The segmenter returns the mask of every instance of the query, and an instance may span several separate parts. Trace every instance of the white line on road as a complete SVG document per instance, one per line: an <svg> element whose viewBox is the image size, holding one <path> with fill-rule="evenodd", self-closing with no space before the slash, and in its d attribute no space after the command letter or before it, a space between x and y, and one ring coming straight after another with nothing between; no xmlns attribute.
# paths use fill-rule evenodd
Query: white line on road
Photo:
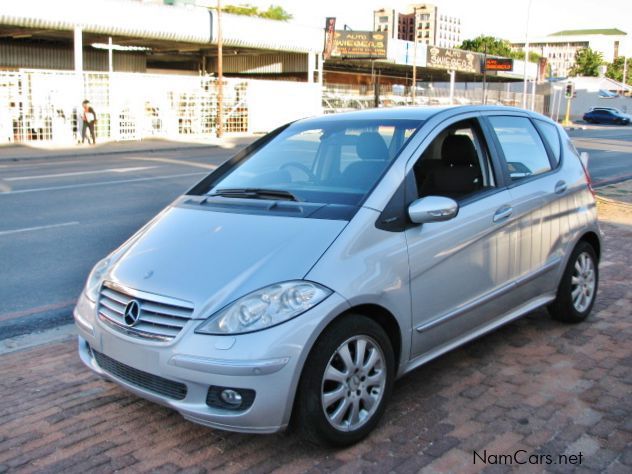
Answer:
<svg viewBox="0 0 632 474"><path fill-rule="evenodd" d="M54 228L67 226L78 225L79 222L74 221L70 222L41 226L33 227L18 229L4 231L0 231L0 236L32 231L49 229Z"/></svg>
<svg viewBox="0 0 632 474"><path fill-rule="evenodd" d="M88 187L103 186L138 182L160 180L175 178L204 175L209 174L204 172L197 172L195 173L191 173L179 174L155 177L140 178L124 180L100 182L94 183L88 183L72 185L68 185L52 187L38 188L0 192L0 196L15 194L19 194L59 190L83 188Z"/></svg>
<svg viewBox="0 0 632 474"><path fill-rule="evenodd" d="M42 179L64 177L85 175L107 173L122 173L145 170L156 168L159 166L146 166L144 167L116 168L105 169L101 170L85 171L73 172L54 174L42 175L28 176L5 178L4 181L16 181L36 179Z"/></svg>

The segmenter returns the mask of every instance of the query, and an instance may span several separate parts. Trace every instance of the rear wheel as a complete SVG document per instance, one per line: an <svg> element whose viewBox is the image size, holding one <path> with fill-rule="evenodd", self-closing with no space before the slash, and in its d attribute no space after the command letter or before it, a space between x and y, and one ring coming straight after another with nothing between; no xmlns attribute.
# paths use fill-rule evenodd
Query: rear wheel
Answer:
<svg viewBox="0 0 632 474"><path fill-rule="evenodd" d="M586 242L582 241L575 248L570 258L559 286L556 299L548 307L550 314L554 319L570 323L577 323L583 321L589 314L593 306L598 287L598 261L593 247Z"/></svg>
<svg viewBox="0 0 632 474"><path fill-rule="evenodd" d="M360 441L375 427L383 413L392 388L395 367L393 350L389 338L379 324L367 317L359 315L349 315L333 323L319 338L312 350L304 367L297 394L296 415L295 422L298 429L307 440L319 444L346 446Z"/></svg>

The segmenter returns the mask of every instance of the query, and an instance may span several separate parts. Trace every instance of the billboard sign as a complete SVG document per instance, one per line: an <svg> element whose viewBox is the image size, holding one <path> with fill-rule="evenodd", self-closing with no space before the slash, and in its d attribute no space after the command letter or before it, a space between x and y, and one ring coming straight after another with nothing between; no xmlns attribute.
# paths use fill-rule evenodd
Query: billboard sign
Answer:
<svg viewBox="0 0 632 474"><path fill-rule="evenodd" d="M480 62L478 54L468 51L452 49L442 48L434 46L428 46L427 53L427 67L448 70L453 70L459 72L476 73L480 73Z"/></svg>
<svg viewBox="0 0 632 474"><path fill-rule="evenodd" d="M355 59L385 59L387 56L387 38L385 33L369 31L336 31L334 36L333 47L331 53L331 57Z"/></svg>
<svg viewBox="0 0 632 474"><path fill-rule="evenodd" d="M325 36L325 41L323 53L323 59L326 60L330 58L333 47L335 32L336 17L326 17Z"/></svg>
<svg viewBox="0 0 632 474"><path fill-rule="evenodd" d="M489 57L485 59L484 69L487 71L513 71L513 59L509 58L497 58Z"/></svg>

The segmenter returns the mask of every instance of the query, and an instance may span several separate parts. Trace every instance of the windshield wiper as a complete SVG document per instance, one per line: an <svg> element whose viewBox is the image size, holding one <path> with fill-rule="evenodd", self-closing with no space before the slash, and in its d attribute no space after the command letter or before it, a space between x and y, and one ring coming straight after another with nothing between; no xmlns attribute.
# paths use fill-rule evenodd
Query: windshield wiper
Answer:
<svg viewBox="0 0 632 474"><path fill-rule="evenodd" d="M207 195L210 197L217 196L233 198L267 199L274 200L300 201L300 199L292 193L285 190L280 190L261 188L222 188L224 189L219 189L212 193Z"/></svg>

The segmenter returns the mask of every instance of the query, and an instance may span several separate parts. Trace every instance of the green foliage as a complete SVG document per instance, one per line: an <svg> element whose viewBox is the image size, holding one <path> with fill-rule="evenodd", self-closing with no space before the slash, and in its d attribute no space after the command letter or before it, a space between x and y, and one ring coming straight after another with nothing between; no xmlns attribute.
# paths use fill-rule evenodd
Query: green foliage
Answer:
<svg viewBox="0 0 632 474"><path fill-rule="evenodd" d="M600 52L594 51L590 48L584 48L577 50L575 56L575 64L570 71L570 75L575 76L599 76L599 67L604 64L603 56Z"/></svg>
<svg viewBox="0 0 632 474"><path fill-rule="evenodd" d="M524 51L512 51L509 41L490 36L480 35L478 37L468 40L464 40L459 47L460 49L483 53L487 52L489 55L505 57L521 60L524 60L525 55ZM529 62L537 62L541 56L535 52L531 51L529 54Z"/></svg>
<svg viewBox="0 0 632 474"><path fill-rule="evenodd" d="M607 65L606 77L613 79L617 81L622 82L623 78L624 65L625 57L619 56L611 63ZM627 66L626 83L632 86L632 60L628 57Z"/></svg>
<svg viewBox="0 0 632 474"><path fill-rule="evenodd" d="M280 6L270 5L267 10L260 10L258 7L247 4L242 5L229 5L222 7L222 11L232 14L250 16L254 16L273 20L284 21L288 21L294 17Z"/></svg>
<svg viewBox="0 0 632 474"><path fill-rule="evenodd" d="M508 41L489 36L481 35L473 39L463 41L459 48L465 50L484 53L486 49L487 54L492 55L506 57L510 57L511 53L510 45Z"/></svg>
<svg viewBox="0 0 632 474"><path fill-rule="evenodd" d="M536 63L538 62L541 55L533 51L529 51L529 62ZM524 60L525 55L524 51L516 51L512 52L510 57L511 57L518 60Z"/></svg>

